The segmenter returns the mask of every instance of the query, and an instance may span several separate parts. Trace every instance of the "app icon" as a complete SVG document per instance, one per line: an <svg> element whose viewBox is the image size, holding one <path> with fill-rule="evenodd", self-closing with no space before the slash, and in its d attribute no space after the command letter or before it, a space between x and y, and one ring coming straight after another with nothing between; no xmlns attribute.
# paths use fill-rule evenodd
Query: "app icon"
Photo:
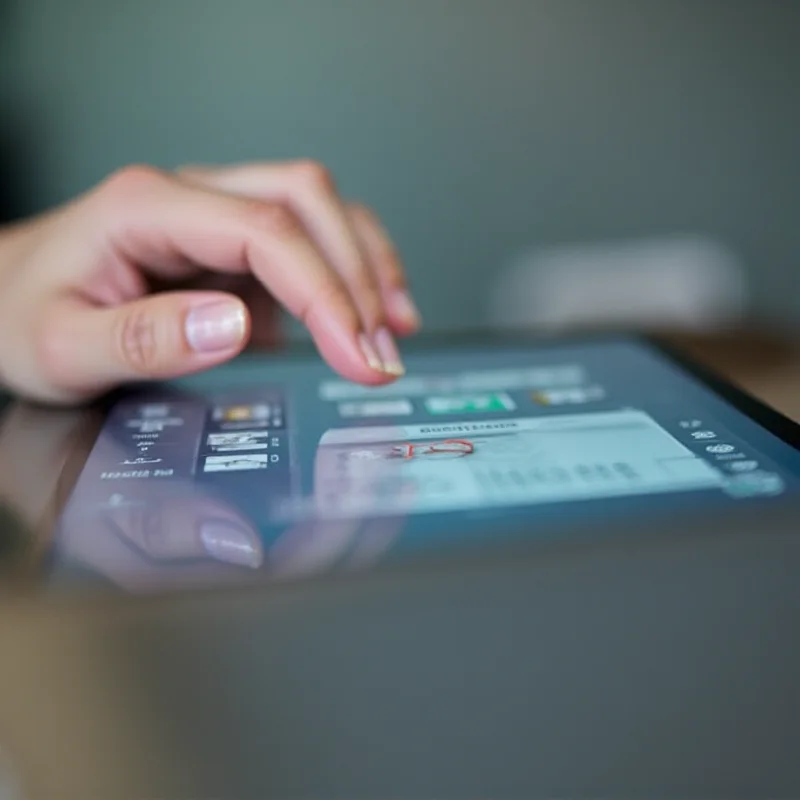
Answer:
<svg viewBox="0 0 800 800"><path fill-rule="evenodd" d="M221 421L236 422L254 420L267 420L271 415L271 409L269 405L265 404L258 404L254 405L243 405L221 406L215 407L213 414L214 420Z"/></svg>
<svg viewBox="0 0 800 800"><path fill-rule="evenodd" d="M681 428L689 430L700 428L703 424L701 420L693 419L688 420L682 420L679 424Z"/></svg>
<svg viewBox="0 0 800 800"><path fill-rule="evenodd" d="M126 424L127 427L136 429L141 433L156 433L164 431L165 428L182 426L184 422L182 418L174 418L144 419L137 419L129 420Z"/></svg>
<svg viewBox="0 0 800 800"><path fill-rule="evenodd" d="M752 460L745 460L741 461L735 461L728 464L728 470L735 472L751 472L757 470L759 467L759 462Z"/></svg>
<svg viewBox="0 0 800 800"><path fill-rule="evenodd" d="M532 393L531 397L533 401L539 405L548 406L573 405L602 401L605 397L605 390L599 386L591 386L589 387L578 387L543 390Z"/></svg>
<svg viewBox="0 0 800 800"><path fill-rule="evenodd" d="M691 432L691 437L696 440L709 440L717 438L717 434L715 432L707 430L702 430L698 431Z"/></svg>
<svg viewBox="0 0 800 800"><path fill-rule="evenodd" d="M732 453L735 449L734 445L726 444L714 444L706 447L706 451L713 454L725 454Z"/></svg>
<svg viewBox="0 0 800 800"><path fill-rule="evenodd" d="M170 410L169 405L162 403L153 403L142 405L139 409L139 414L142 418L149 419L164 418L169 416Z"/></svg>
<svg viewBox="0 0 800 800"><path fill-rule="evenodd" d="M406 416L412 414L413 410L412 403L407 399L382 400L358 402L347 402L339 404L338 408L340 416L344 418Z"/></svg>
<svg viewBox="0 0 800 800"><path fill-rule="evenodd" d="M429 413L435 415L450 414L499 412L513 411L517 406L507 393L493 393L491 394L469 395L461 395L430 397L425 400L425 406Z"/></svg>
<svg viewBox="0 0 800 800"><path fill-rule="evenodd" d="M210 456L206 457L204 465L204 472L214 472L237 471L267 469L270 462L270 457L265 454L246 454L248 455L224 456Z"/></svg>
<svg viewBox="0 0 800 800"><path fill-rule="evenodd" d="M273 447L280 441L275 437L271 437L269 432L265 430L247 430L234 432L213 433L208 436L207 445L218 452L232 452L250 450L267 449L272 438Z"/></svg>

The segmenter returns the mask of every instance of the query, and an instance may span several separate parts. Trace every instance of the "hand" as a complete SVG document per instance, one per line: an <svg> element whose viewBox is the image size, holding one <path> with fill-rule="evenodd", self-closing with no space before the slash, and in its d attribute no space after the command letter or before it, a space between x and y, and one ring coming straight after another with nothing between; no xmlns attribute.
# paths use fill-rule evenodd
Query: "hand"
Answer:
<svg viewBox="0 0 800 800"><path fill-rule="evenodd" d="M49 214L0 233L0 379L12 389L38 400L64 403L82 401L124 382L176 377L217 365L240 353L252 335L262 341L275 336L279 303L307 325L324 359L344 377L366 384L385 384L404 372L394 336L413 334L420 324L398 257L376 218L365 208L342 201L324 168L309 161L285 164L189 169L172 174L144 166L125 168L86 195Z"/></svg>

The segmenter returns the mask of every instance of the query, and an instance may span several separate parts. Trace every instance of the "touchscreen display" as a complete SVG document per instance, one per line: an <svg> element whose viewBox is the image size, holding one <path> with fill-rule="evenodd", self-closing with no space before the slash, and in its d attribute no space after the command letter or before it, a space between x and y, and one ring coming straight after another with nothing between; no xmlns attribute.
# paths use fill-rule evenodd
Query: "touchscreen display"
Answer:
<svg viewBox="0 0 800 800"><path fill-rule="evenodd" d="M365 567L429 551L478 546L513 534L545 539L614 515L651 517L685 509L758 502L798 490L800 453L757 424L645 342L609 339L583 343L430 350L406 356L408 375L390 386L368 389L336 378L319 360L243 359L219 370L128 396L112 408L61 518L56 537L54 575L68 581L89 571L130 592L249 578L276 580Z"/></svg>

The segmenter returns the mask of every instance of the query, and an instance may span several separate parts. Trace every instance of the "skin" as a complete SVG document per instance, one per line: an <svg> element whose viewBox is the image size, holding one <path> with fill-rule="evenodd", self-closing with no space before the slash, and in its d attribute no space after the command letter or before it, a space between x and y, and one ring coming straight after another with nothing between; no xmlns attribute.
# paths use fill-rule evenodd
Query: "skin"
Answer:
<svg viewBox="0 0 800 800"><path fill-rule="evenodd" d="M342 200L328 171L317 163L307 161L275 164L249 164L222 168L194 167L171 173L142 165L124 168L84 195L47 214L0 231L0 381L9 388L38 402L78 404L125 382L176 377L216 366L236 356L250 342L266 344L278 338L281 305L307 326L324 360L345 378L368 385L389 383L404 372L395 339L415 333L420 323L399 258L381 223L366 207Z"/></svg>

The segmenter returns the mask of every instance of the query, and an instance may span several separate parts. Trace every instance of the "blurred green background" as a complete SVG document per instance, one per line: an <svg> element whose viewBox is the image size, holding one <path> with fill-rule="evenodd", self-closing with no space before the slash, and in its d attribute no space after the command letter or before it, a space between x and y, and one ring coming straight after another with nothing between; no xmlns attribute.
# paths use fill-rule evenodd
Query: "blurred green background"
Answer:
<svg viewBox="0 0 800 800"><path fill-rule="evenodd" d="M62 201L126 162L182 163L313 157L331 166L343 191L377 208L399 244L430 328L452 328L484 320L493 277L520 253L533 246L690 232L710 235L731 247L743 260L754 284L756 311L774 321L800 321L800 298L795 290L800 246L800 94L800 3L786 0L222 0L0 0L0 123L6 215L25 213Z"/></svg>

